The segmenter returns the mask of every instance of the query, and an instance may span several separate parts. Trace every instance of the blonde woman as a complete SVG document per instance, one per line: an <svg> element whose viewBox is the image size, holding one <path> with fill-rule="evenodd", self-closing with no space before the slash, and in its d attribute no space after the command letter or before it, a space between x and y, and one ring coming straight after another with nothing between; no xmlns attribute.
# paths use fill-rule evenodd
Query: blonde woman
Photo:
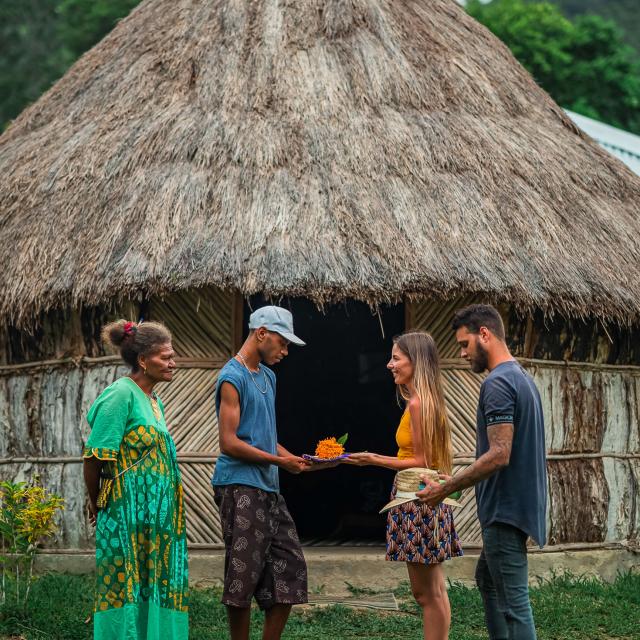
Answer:
<svg viewBox="0 0 640 640"><path fill-rule="evenodd" d="M388 367L393 376L399 396L404 400L406 408L396 433L396 439L399 449L397 457L368 453L353 454L346 460L347 464L380 466L398 471L414 467L427 467L451 475L452 459L450 429L445 408L437 348L432 337L426 332L408 332L395 338ZM406 562L413 595L423 611L424 640L444 640L448 637L451 615L442 566L442 562L454 556L462 556L462 551L454 525L451 507L441 502L434 508L413 500L388 511L386 534L387 547L386 560ZM396 486L394 482L391 499L395 498Z"/></svg>

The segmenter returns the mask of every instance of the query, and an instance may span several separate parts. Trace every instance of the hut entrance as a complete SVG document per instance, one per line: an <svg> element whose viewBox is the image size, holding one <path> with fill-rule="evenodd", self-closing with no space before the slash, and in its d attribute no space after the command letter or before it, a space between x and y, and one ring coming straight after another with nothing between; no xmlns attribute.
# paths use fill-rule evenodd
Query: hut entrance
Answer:
<svg viewBox="0 0 640 640"><path fill-rule="evenodd" d="M395 398L395 386L386 368L391 348L391 338L405 329L404 305L380 308L380 316L373 314L367 305L354 301L330 307L323 314L308 300L297 299L280 303L293 311L295 332L308 343L304 348L291 347L288 358L274 368L277 375L277 413L279 441L294 453L313 453L318 439L350 433L346 450L366 450L391 455L396 453L395 432L401 413ZM280 473L281 489L303 540L306 544L383 542L385 518L377 512L387 502L393 478L393 472L373 467L352 467L343 465L333 469L294 476L285 472ZM266 302L256 297L250 301L254 309ZM250 310L246 305L244 312L246 327Z"/></svg>

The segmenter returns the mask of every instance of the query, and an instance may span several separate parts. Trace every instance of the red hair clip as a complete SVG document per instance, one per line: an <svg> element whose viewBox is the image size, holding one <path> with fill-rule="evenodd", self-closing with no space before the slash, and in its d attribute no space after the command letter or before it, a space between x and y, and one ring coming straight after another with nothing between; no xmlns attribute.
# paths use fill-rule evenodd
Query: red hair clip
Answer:
<svg viewBox="0 0 640 640"><path fill-rule="evenodd" d="M130 321L127 321L124 325L124 333L126 336L130 336L134 334L135 334L137 328L134 322Z"/></svg>

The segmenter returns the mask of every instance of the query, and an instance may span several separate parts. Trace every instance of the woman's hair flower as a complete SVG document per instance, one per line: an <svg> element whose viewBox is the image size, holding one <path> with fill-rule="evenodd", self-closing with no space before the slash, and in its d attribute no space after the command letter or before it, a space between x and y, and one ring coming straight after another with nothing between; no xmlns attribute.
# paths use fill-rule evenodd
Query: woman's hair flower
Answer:
<svg viewBox="0 0 640 640"><path fill-rule="evenodd" d="M125 335L127 336L131 336L135 334L137 329L137 327L135 323L131 321L127 321L124 325L123 330Z"/></svg>

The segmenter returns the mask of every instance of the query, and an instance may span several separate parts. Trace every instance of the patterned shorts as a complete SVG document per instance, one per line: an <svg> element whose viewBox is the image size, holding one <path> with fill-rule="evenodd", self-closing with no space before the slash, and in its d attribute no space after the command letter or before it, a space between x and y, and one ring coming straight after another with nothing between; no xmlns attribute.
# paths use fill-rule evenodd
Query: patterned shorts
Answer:
<svg viewBox="0 0 640 640"><path fill-rule="evenodd" d="M454 525L452 507L442 503L434 508L416 501L411 501L389 510L387 518L386 537L387 548L385 560L430 564L442 562L456 556L463 556L463 551ZM395 499L396 488L395 482L390 499Z"/></svg>
<svg viewBox="0 0 640 640"><path fill-rule="evenodd" d="M250 606L253 596L261 609L268 609L277 604L299 604L307 602L307 569L295 526L281 495L245 485L214 486L214 500L220 511L225 547L225 572L222 604L245 608Z"/></svg>

